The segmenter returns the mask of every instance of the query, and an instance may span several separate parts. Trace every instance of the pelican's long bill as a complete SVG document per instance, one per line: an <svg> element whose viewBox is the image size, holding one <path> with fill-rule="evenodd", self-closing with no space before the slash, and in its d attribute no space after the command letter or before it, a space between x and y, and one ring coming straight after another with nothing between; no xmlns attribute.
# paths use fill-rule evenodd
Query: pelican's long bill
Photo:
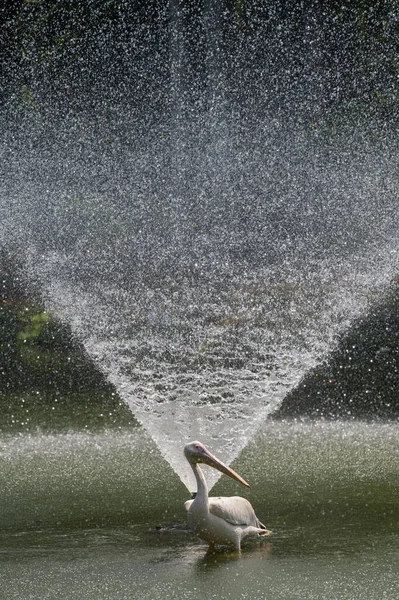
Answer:
<svg viewBox="0 0 399 600"><path fill-rule="evenodd" d="M242 477L229 467L223 463L208 451L206 447L201 444L197 442L191 444L186 447L194 450L193 445L195 448L195 457L197 462L201 462L210 466L218 470L224 474L237 481L245 486L249 488L250 486Z"/></svg>

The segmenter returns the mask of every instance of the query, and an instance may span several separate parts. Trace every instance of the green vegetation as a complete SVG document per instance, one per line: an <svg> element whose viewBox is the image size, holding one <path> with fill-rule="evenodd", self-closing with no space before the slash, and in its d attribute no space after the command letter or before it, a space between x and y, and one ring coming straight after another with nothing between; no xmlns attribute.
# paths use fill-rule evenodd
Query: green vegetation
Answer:
<svg viewBox="0 0 399 600"><path fill-rule="evenodd" d="M131 413L104 377L92 363L80 343L73 339L69 330L49 315L42 307L23 295L18 282L3 265L0 313L0 415L0 431L41 428L45 429L94 428L105 426L128 426L136 423Z"/></svg>

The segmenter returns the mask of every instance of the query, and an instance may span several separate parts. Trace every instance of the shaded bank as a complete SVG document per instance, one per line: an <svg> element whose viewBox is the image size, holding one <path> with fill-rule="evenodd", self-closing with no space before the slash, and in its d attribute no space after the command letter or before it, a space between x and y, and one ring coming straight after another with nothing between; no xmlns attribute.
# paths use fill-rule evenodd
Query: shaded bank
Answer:
<svg viewBox="0 0 399 600"><path fill-rule="evenodd" d="M90 428L101 426L125 426L135 422L132 414L84 351L82 344L72 337L70 330L45 311L32 293L28 294L18 276L18 268L15 259L3 252L0 263L1 290L0 297L0 397L1 431L17 429L30 430L38 427L48 429Z"/></svg>
<svg viewBox="0 0 399 600"><path fill-rule="evenodd" d="M352 418L398 418L399 414L399 289L396 281L394 287L388 297L368 314L355 322L339 343L337 348L325 363L308 373L299 386L285 397L280 408L273 416L278 418L306 416L332 418L337 417Z"/></svg>

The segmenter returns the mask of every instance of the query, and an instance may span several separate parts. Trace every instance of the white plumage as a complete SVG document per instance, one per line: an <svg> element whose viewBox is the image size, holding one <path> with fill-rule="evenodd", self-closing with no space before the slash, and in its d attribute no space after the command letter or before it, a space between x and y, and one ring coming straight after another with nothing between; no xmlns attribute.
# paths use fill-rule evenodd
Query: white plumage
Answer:
<svg viewBox="0 0 399 600"><path fill-rule="evenodd" d="M188 513L189 524L197 534L211 546L218 544L233 544L238 552L241 548L241 540L248 536L269 534L268 530L258 519L250 502L244 498L238 496L228 497L214 497L208 498L208 491L205 479L198 463L204 463L209 465L248 487L250 485L230 468L225 465L215 457L199 442L193 442L185 446L184 453L194 473L197 483L197 493L193 500L187 501L184 505Z"/></svg>

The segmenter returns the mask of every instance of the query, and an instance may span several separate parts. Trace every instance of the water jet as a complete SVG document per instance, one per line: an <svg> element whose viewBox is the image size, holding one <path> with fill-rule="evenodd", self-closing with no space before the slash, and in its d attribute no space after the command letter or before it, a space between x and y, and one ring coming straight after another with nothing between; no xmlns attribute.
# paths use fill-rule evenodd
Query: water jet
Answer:
<svg viewBox="0 0 399 600"><path fill-rule="evenodd" d="M25 290L37 289L43 307L64 325L147 433L108 430L46 434L24 430L1 440L5 466L4 506L15 531L30 531L43 523L43 536L56 527L69 532L104 526L107 534L90 537L97 549L126 542L146 546L145 530L158 495L168 494L173 512L193 485L191 469L181 461L181 442L199 438L229 465L235 459L252 463L253 441L261 436L264 460L259 472L259 505L270 499L271 528L296 534L300 547L305 547L304 523L315 524L309 535L329 530L335 549L323 537L321 556L341 551L346 524L339 515L346 514L358 535L352 549L367 572L362 514L375 524L383 513L386 532L379 534L390 549L397 516L391 484L395 479L395 424L332 423L300 426L266 421L289 393L335 351L352 327L382 305L398 271L398 205L396 101L397 87L392 16L346 5L318 10L313 3L224 3L164 2L84 4L71 0L69 10L59 3L50 10L47 1L6 8L9 73L1 118L0 244L18 258L20 281ZM172 493L158 470L162 456L178 476ZM288 535L274 542L286 558L296 554ZM186 543L175 542L174 550L192 566ZM143 598L160 596L148 581ZM366 494L369 505L359 517L354 516ZM217 473L207 473L209 488L216 484ZM156 523L167 518L156 505ZM67 502L55 492L61 481ZM122 534L109 533L108 527L122 527ZM320 597L326 589L315 577ZM154 473L151 479L137 457ZM37 511L47 505L47 520ZM130 478L138 504L132 503ZM390 565L381 559L387 578ZM327 567L319 571L334 579ZM313 453L303 448L308 439Z"/></svg>

